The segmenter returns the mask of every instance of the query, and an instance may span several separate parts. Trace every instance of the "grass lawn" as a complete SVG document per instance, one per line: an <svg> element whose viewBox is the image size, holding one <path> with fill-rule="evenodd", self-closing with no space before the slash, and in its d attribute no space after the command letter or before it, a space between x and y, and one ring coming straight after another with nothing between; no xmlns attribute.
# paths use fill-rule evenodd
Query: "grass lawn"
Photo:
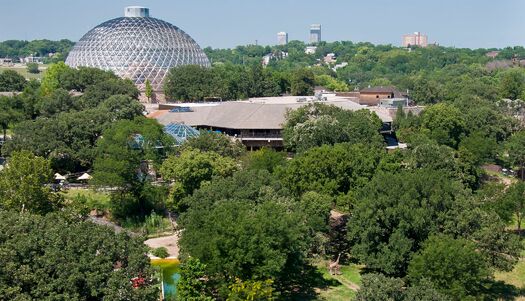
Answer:
<svg viewBox="0 0 525 301"><path fill-rule="evenodd" d="M513 271L509 272L499 272L495 273L495 280L504 282L507 284L512 285L518 289L521 289L525 294L525 251L523 251L520 260L515 267ZM521 296L516 298L515 300L525 301L525 296ZM525 246L525 239L523 242Z"/></svg>
<svg viewBox="0 0 525 301"><path fill-rule="evenodd" d="M104 210L108 208L110 198L109 193L105 192L101 192L90 189L70 189L62 193L66 200L72 201L78 197L85 197L87 201L87 205L93 209Z"/></svg>
<svg viewBox="0 0 525 301"><path fill-rule="evenodd" d="M356 294L355 290L361 283L361 276L360 274L362 267L357 265L341 266L341 275L335 275L333 276L329 274L326 261L321 263L317 264L317 269L321 272L324 279L333 281L334 284L326 288L318 290L319 294L317 300L337 301L352 300Z"/></svg>
<svg viewBox="0 0 525 301"><path fill-rule="evenodd" d="M41 79L45 73L46 69L42 69L47 67L47 65L39 65L39 70L40 68L41 72L37 74L33 74L28 72L26 67L25 66L21 67L14 67L0 66L0 72L4 71L5 70L13 70L17 72L23 76L27 79Z"/></svg>

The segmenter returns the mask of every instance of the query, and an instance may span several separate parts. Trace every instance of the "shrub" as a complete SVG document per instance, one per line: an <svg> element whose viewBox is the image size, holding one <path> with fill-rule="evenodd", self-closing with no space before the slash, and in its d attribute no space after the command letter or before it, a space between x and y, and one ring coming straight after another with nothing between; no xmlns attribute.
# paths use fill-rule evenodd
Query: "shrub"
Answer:
<svg viewBox="0 0 525 301"><path fill-rule="evenodd" d="M153 255L160 258L167 258L169 255L168 250L164 247L161 247L154 249L152 252Z"/></svg>

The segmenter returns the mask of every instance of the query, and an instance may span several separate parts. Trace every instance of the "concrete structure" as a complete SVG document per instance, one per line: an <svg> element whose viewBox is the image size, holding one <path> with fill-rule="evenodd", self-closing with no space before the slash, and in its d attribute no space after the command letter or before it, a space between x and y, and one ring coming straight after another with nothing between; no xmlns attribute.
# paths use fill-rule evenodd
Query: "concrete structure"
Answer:
<svg viewBox="0 0 525 301"><path fill-rule="evenodd" d="M278 32L277 35L278 45L284 45L288 44L288 33L284 32Z"/></svg>
<svg viewBox="0 0 525 301"><path fill-rule="evenodd" d="M407 98L407 95L404 95L395 88L393 87L384 87L371 87L363 89L359 91L360 96L359 97L359 104L363 105L372 106L376 106L380 104L381 100L386 99L402 99Z"/></svg>
<svg viewBox="0 0 525 301"><path fill-rule="evenodd" d="M403 39L402 46L408 48L412 46L427 47L428 45L428 36L424 35L420 32L416 32L413 34L408 34L403 36Z"/></svg>
<svg viewBox="0 0 525 301"><path fill-rule="evenodd" d="M166 75L171 68L183 65L199 65L209 67L210 63L206 55L195 41L181 29L165 21L150 17L148 8L134 6L125 8L125 17L113 19L99 25L84 35L67 56L66 64L74 68L82 66L93 67L114 72L119 77L131 79L142 92L145 88L145 84L148 79L155 91L162 91Z"/></svg>
<svg viewBox="0 0 525 301"><path fill-rule="evenodd" d="M391 133L391 126L393 119L386 111L379 108L368 108L344 97L339 97L334 94L326 94L319 97L299 97L295 96L256 98L245 101L231 101L219 103L201 103L167 104L159 106L160 110L149 115L150 118L154 118L164 125L175 123L183 124L202 129L218 130L229 135L234 138L238 139L250 149L254 149L266 146L282 150L283 146L282 130L287 111L299 108L315 101L333 105L349 110L369 109L374 111L384 123L383 134ZM186 112L170 112L175 106L192 108Z"/></svg>
<svg viewBox="0 0 525 301"><path fill-rule="evenodd" d="M310 27L310 35L309 42L312 44L316 44L322 41L321 28L321 24L312 24Z"/></svg>

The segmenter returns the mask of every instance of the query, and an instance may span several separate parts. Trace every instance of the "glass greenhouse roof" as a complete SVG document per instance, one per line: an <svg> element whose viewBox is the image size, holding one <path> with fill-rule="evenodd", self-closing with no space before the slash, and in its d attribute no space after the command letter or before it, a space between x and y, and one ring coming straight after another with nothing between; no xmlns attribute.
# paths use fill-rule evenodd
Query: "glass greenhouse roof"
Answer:
<svg viewBox="0 0 525 301"><path fill-rule="evenodd" d="M199 136L200 134L198 130L190 126L183 124L171 123L164 127L165 132L169 134L175 138L177 146L178 145L180 145L184 143L188 138L195 137Z"/></svg>

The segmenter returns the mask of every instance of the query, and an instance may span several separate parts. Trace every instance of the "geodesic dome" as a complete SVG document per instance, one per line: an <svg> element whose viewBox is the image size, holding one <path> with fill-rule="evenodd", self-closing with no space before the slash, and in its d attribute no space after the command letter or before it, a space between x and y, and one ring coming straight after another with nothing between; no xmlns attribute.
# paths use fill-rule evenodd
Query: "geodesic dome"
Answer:
<svg viewBox="0 0 525 301"><path fill-rule="evenodd" d="M193 64L209 67L210 63L206 55L195 41L187 34L177 27L169 23L149 16L149 9L140 7L126 7L126 16L110 20L99 25L84 35L71 51L66 60L66 64L74 68L82 66L91 67L112 71L117 75L123 78L130 78L143 91L146 81L150 81L154 90L158 92L162 90L165 77L170 69L177 66Z"/></svg>

